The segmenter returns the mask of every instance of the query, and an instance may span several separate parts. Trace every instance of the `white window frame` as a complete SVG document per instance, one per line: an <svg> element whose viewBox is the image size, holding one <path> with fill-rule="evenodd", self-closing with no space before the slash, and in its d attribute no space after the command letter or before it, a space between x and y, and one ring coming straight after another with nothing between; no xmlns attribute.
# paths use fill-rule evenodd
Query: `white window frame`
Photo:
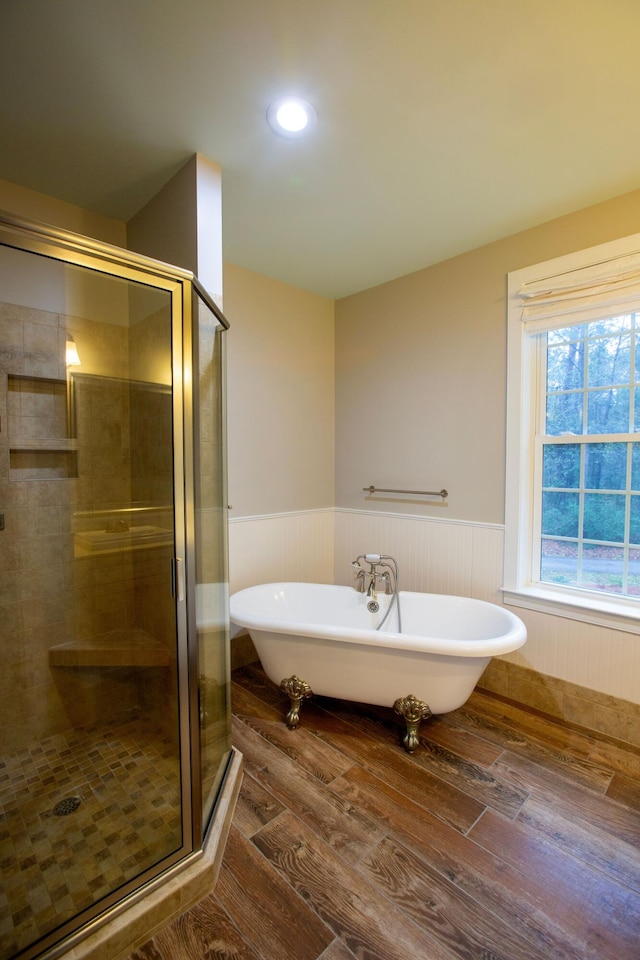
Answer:
<svg viewBox="0 0 640 960"><path fill-rule="evenodd" d="M628 632L640 634L640 601L558 585L532 582L532 570L539 544L534 541L534 511L540 498L536 496L537 485L542 483L540 467L536 478L535 434L536 414L543 402L544 380L542 353L531 330L522 319L522 304L519 294L525 284L571 271L604 263L629 254L640 254L640 233L516 271L508 275L507 300L507 398L505 517L505 549L503 599L504 603ZM567 318L565 326L579 322L579 318Z"/></svg>

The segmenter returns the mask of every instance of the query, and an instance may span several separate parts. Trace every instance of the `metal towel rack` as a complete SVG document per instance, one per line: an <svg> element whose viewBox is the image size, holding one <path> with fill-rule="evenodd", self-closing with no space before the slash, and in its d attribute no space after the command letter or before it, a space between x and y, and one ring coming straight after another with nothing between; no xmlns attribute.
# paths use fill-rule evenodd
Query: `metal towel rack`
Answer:
<svg viewBox="0 0 640 960"><path fill-rule="evenodd" d="M365 492L372 496L375 493L384 493L405 494L419 496L440 496L444 501L448 496L448 491L444 488L439 491L427 491L407 490L384 488L378 488L371 484L370 486L362 488L364 493Z"/></svg>

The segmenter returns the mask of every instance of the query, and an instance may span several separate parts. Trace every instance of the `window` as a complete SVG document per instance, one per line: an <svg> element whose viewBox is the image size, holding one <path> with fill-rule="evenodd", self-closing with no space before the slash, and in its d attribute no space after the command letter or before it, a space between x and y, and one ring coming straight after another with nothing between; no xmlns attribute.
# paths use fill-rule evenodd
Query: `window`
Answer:
<svg viewBox="0 0 640 960"><path fill-rule="evenodd" d="M509 317L505 601L640 632L640 235L509 275Z"/></svg>

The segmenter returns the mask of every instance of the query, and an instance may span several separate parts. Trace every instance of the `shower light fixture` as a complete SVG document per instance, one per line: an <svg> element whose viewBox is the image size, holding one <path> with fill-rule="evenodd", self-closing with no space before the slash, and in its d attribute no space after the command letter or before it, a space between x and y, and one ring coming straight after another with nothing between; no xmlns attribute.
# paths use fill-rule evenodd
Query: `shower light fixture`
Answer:
<svg viewBox="0 0 640 960"><path fill-rule="evenodd" d="M272 130L279 135L288 138L293 138L305 135L311 131L315 125L316 119L315 111L311 105L303 99L294 96L281 98L271 103L267 111L267 120Z"/></svg>
<svg viewBox="0 0 640 960"><path fill-rule="evenodd" d="M77 346L73 337L73 336L68 335L66 339L66 366L75 366L82 365L78 354Z"/></svg>

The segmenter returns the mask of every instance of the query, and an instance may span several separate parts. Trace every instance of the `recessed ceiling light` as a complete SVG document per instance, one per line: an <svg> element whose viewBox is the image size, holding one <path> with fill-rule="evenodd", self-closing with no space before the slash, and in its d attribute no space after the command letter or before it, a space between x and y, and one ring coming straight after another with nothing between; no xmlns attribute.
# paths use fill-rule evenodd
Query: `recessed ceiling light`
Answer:
<svg viewBox="0 0 640 960"><path fill-rule="evenodd" d="M284 97L272 102L267 111L267 120L273 131L284 137L298 137L309 133L315 124L316 116L314 109L307 101L297 97Z"/></svg>

